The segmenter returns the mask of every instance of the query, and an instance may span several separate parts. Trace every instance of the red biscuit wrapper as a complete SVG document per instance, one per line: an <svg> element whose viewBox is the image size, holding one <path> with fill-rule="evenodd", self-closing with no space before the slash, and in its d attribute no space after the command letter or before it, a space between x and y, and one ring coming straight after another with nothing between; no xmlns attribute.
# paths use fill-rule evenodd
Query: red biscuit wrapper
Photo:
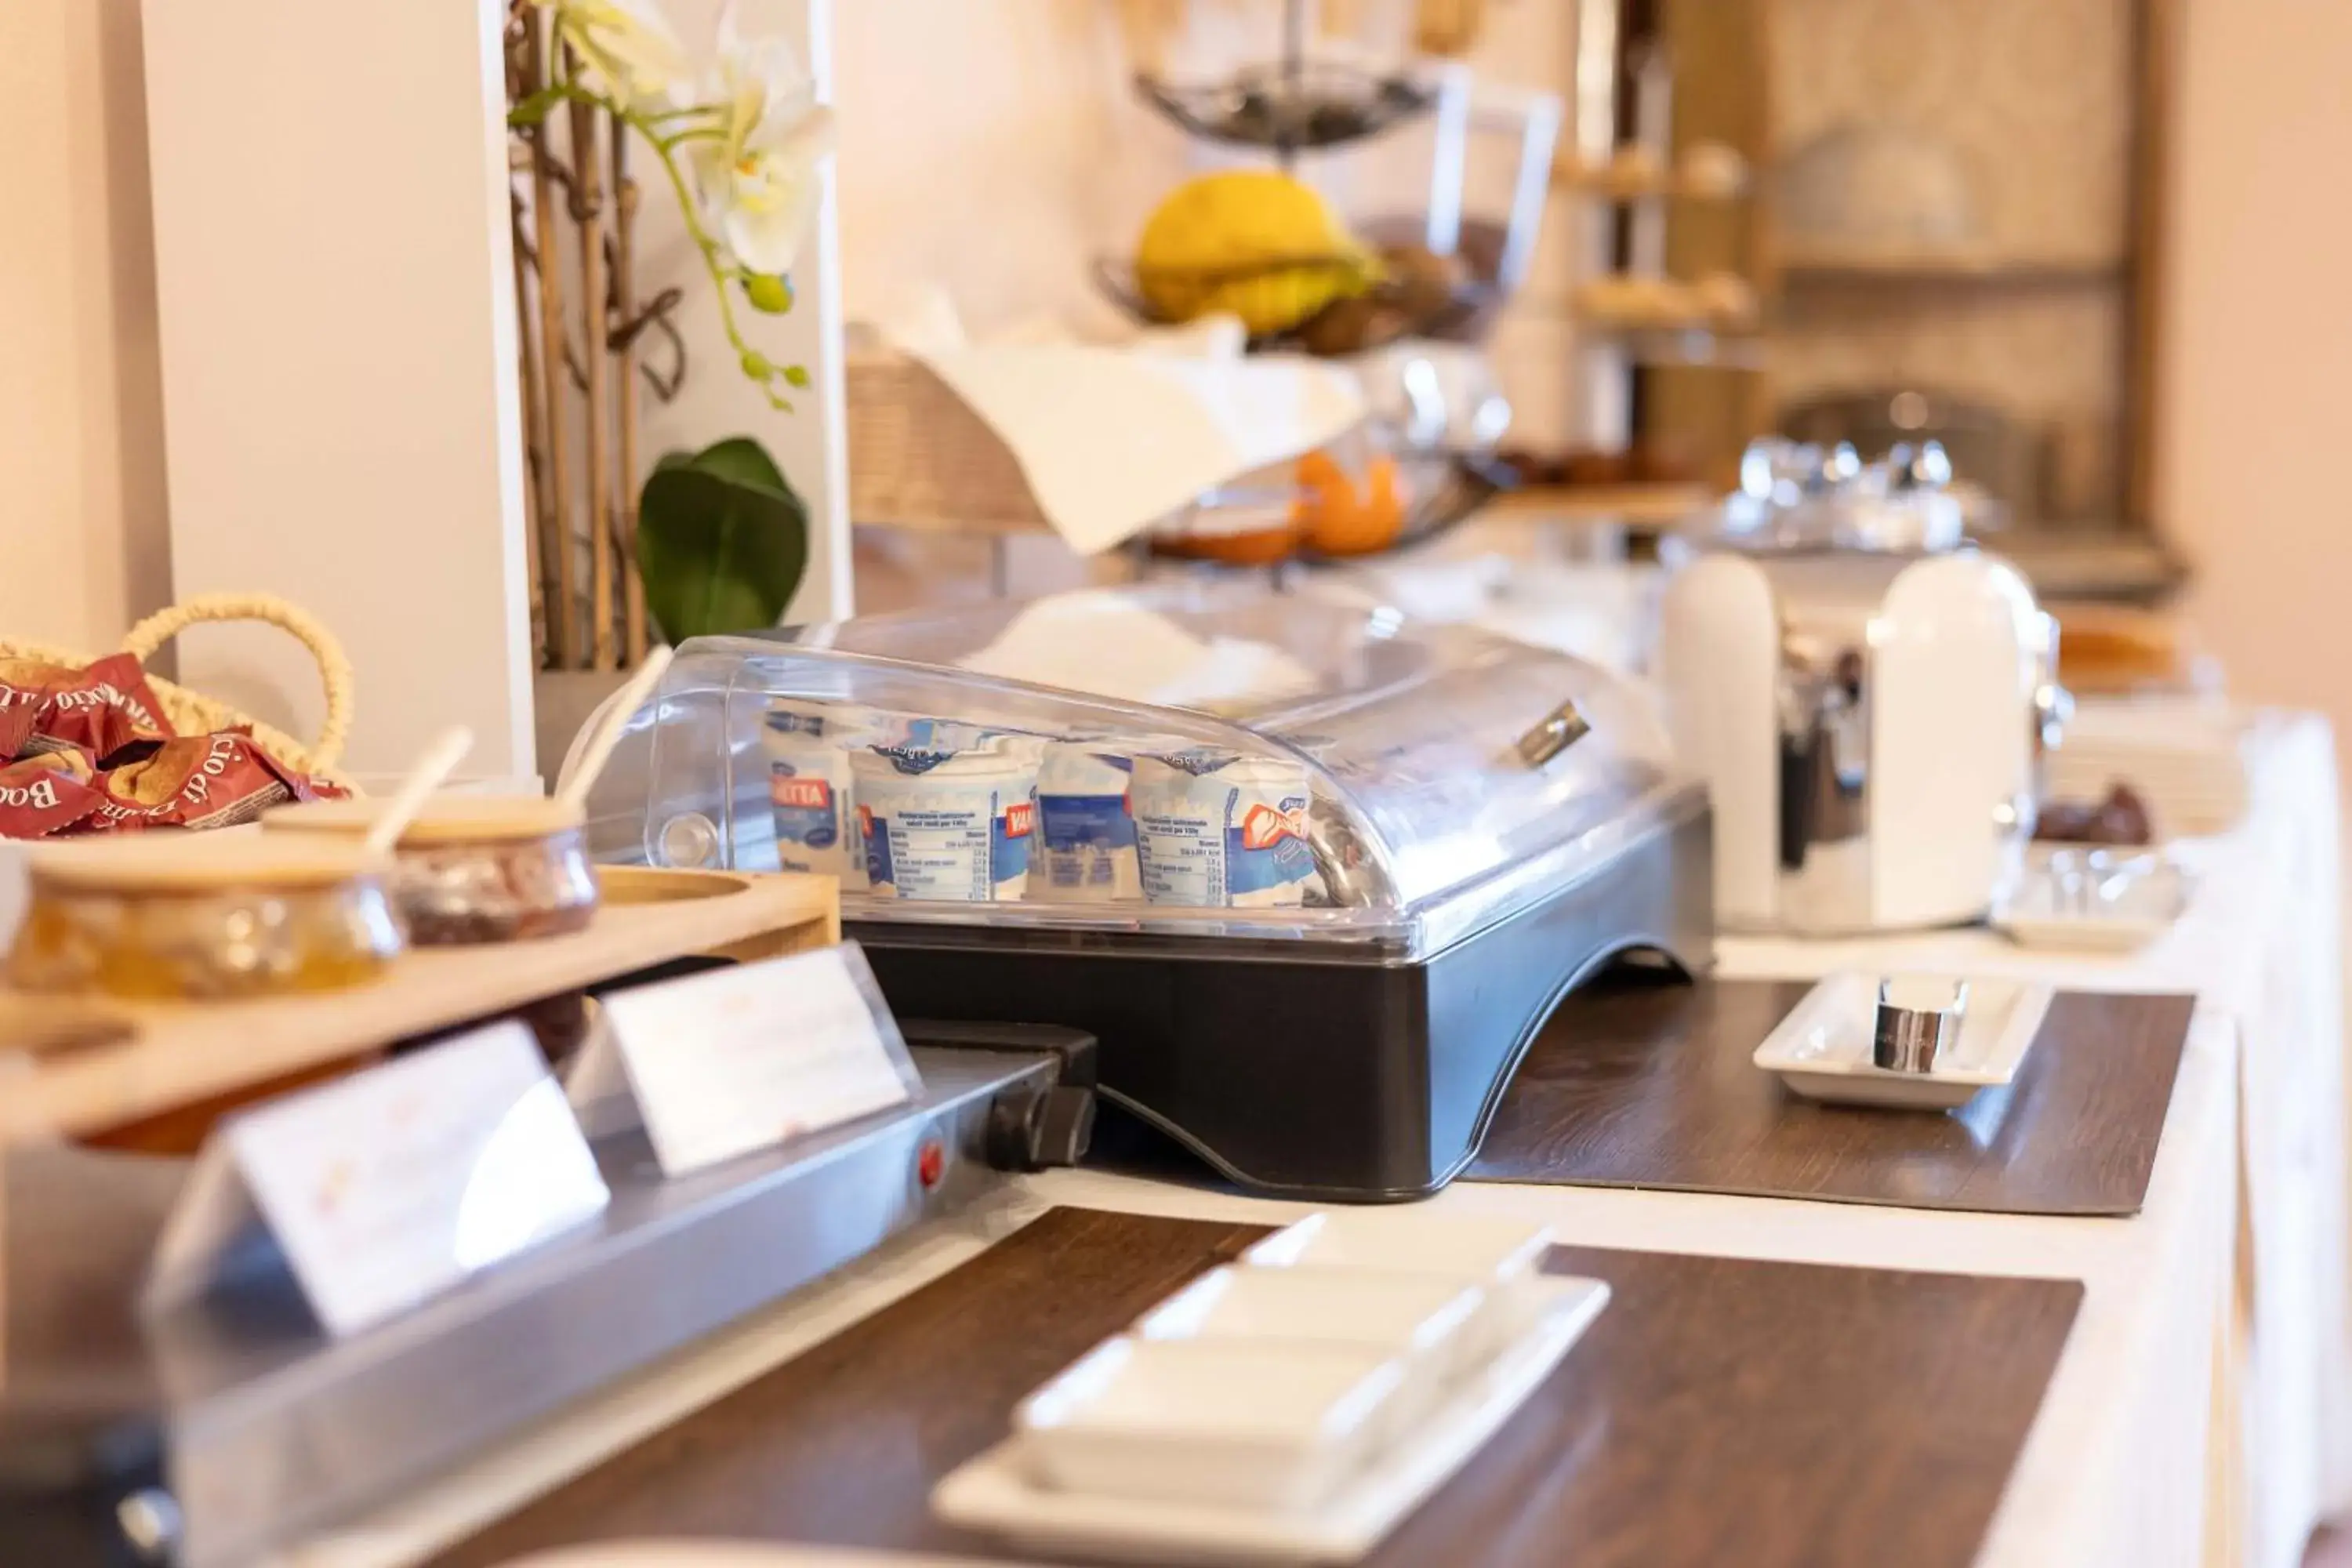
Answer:
<svg viewBox="0 0 2352 1568"><path fill-rule="evenodd" d="M104 796L94 814L82 825L87 831L136 831L157 827L213 828L249 822L275 805L319 798L309 780L281 766L246 734L225 732L163 741L149 757L99 773L96 783Z"/></svg>
<svg viewBox="0 0 2352 1568"><path fill-rule="evenodd" d="M7 706L5 689L0 689L0 766L20 757L29 742L33 721L33 710L30 705Z"/></svg>
<svg viewBox="0 0 2352 1568"><path fill-rule="evenodd" d="M94 771L84 753L69 748L0 767L0 837L21 839L38 838L80 824L99 809L103 795L90 782Z"/></svg>
<svg viewBox="0 0 2352 1568"><path fill-rule="evenodd" d="M168 740L175 735L134 656L124 653L103 658L80 671L21 658L0 660L0 710L32 709L32 733L16 750L39 752L61 745L76 745L103 763L112 762L129 747Z"/></svg>

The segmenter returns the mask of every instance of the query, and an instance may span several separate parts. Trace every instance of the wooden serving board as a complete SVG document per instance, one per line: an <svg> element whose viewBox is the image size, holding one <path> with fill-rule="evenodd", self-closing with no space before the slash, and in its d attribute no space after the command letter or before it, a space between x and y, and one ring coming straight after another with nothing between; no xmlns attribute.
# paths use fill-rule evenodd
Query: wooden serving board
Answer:
<svg viewBox="0 0 2352 1568"><path fill-rule="evenodd" d="M2109 1215L2136 1214L2143 1202L2194 1007L2191 996L2058 994L2012 1085L1981 1091L1969 1106L1949 1114L1821 1105L1799 1098L1751 1060L1755 1049L1811 986L1808 982L1701 981L1694 984L1626 976L1591 986L1561 1003L1514 1079L1467 1179L1496 1182L1631 1186L2012 1214Z"/></svg>
<svg viewBox="0 0 2352 1568"><path fill-rule="evenodd" d="M568 935L505 943L411 950L373 984L334 993L244 1001L163 1005L41 997L0 989L0 1141L100 1131L296 1074L388 1045L690 955L766 958L839 941L837 887L830 878L603 868L604 903L587 930Z"/></svg>
<svg viewBox="0 0 2352 1568"><path fill-rule="evenodd" d="M1612 1303L1525 1407L1369 1560L1383 1566L1663 1568L1738 1563L1745 1568L1963 1568L1974 1559L2064 1343L2083 1291L2075 1281L1976 1278L1577 1248L1554 1251L1551 1268L1610 1282ZM732 1538L1037 1560L934 1520L927 1500L938 1479L1003 1436L1021 1396L1202 1269L1237 1255L1258 1227L1057 1208L988 1252L478 1534L437 1559L440 1568L482 1568L560 1546L647 1538Z"/></svg>

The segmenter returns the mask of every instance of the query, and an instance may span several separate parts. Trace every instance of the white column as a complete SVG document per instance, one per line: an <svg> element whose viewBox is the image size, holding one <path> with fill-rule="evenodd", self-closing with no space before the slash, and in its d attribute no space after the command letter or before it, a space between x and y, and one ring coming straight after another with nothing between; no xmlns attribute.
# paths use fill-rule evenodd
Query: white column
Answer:
<svg viewBox="0 0 2352 1568"><path fill-rule="evenodd" d="M358 669L358 722L346 763L360 773L397 769L441 725L465 722L478 737L467 773L528 775L532 770L530 655L499 0L416 0L396 5L320 4L319 0L145 0L145 40L173 583L177 594L262 589L298 602L335 629ZM181 639L182 680L303 734L314 731L321 708L306 655L266 628L205 628Z"/></svg>

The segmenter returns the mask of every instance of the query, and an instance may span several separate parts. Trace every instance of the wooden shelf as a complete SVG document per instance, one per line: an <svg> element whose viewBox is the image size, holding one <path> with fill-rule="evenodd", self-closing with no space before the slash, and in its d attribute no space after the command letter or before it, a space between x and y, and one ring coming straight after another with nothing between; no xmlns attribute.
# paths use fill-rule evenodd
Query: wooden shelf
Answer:
<svg viewBox="0 0 2352 1568"><path fill-rule="evenodd" d="M1476 515L1483 518L1530 522L1610 522L1654 526L1675 523L1714 504L1716 497L1704 484L1644 484L1531 487L1499 495Z"/></svg>
<svg viewBox="0 0 2352 1568"><path fill-rule="evenodd" d="M1790 251L1780 258L1780 271L1785 286L2031 288L2112 286L2123 280L2124 268L2114 260L2005 257L1967 252L1885 254Z"/></svg>
<svg viewBox="0 0 2352 1568"><path fill-rule="evenodd" d="M509 943L411 950L376 984L342 992L218 1003L135 1004L105 998L61 999L0 991L0 1142L107 1129L215 1098L683 957L704 954L758 960L839 940L838 891L832 878L606 868L599 870L606 900L590 928L570 935Z"/></svg>
<svg viewBox="0 0 2352 1568"><path fill-rule="evenodd" d="M1696 323L1680 327L1622 324L1581 315L1574 317L1584 329L1581 346L1615 348L1637 365L1760 371L1768 366L1768 353L1764 339L1753 333L1727 333Z"/></svg>
<svg viewBox="0 0 2352 1568"><path fill-rule="evenodd" d="M1588 163L1579 161L1572 151L1564 151L1555 161L1550 180L1555 189L1573 191L1605 201L1628 202L1656 199L1726 203L1743 201L1753 194L1755 182L1751 172L1730 184L1719 179L1695 178L1682 169L1612 163Z"/></svg>
<svg viewBox="0 0 2352 1568"><path fill-rule="evenodd" d="M1981 542L1986 549L2011 562L2024 573L2042 599L2076 598L2128 604L2161 602L2179 587L2189 575L2186 564L2155 536L2120 530L2015 528L1984 534Z"/></svg>

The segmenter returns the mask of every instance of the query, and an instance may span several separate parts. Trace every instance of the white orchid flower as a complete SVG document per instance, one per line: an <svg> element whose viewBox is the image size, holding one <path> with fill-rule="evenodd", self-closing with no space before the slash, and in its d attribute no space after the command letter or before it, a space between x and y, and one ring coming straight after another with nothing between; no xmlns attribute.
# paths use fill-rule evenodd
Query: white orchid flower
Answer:
<svg viewBox="0 0 2352 1568"><path fill-rule="evenodd" d="M835 126L831 110L817 102L815 84L787 41L774 37L748 43L737 34L731 4L720 16L716 64L700 99L720 115L718 136L695 142L695 163L699 184L736 264L754 275L779 276L790 272L821 202L821 162L834 148Z"/></svg>
<svg viewBox="0 0 2352 1568"><path fill-rule="evenodd" d="M687 52L675 29L652 0L534 0L538 5L552 6L559 38L574 51L602 90L617 101L634 108L661 110L673 106L690 81L691 68Z"/></svg>

